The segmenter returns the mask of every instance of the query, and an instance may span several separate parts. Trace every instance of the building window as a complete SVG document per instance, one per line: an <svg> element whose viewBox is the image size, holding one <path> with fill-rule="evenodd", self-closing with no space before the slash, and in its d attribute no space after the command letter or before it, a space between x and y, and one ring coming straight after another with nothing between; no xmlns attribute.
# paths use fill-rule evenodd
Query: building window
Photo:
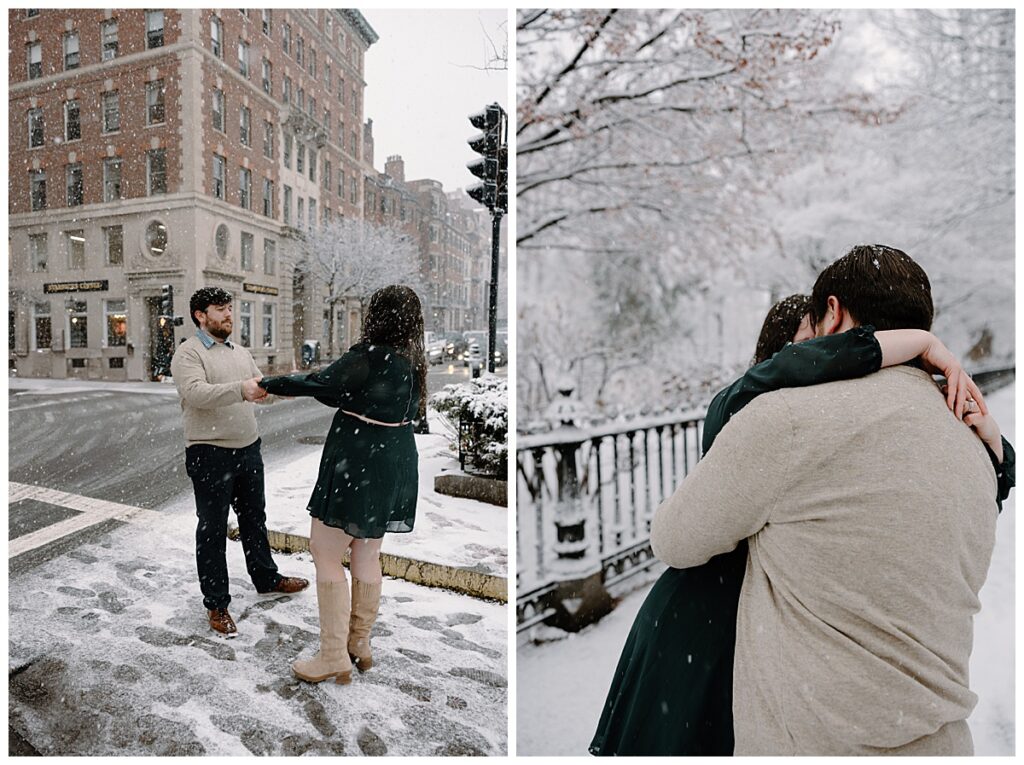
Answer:
<svg viewBox="0 0 1024 765"><path fill-rule="evenodd" d="M299 196L297 199L296 222L298 228L301 229L305 227L304 202L303 197Z"/></svg>
<svg viewBox="0 0 1024 765"><path fill-rule="evenodd" d="M146 45L147 49L152 49L164 46L164 14L162 10L146 11Z"/></svg>
<svg viewBox="0 0 1024 765"><path fill-rule="evenodd" d="M267 275L274 275L276 268L276 241L264 238L264 273Z"/></svg>
<svg viewBox="0 0 1024 765"><path fill-rule="evenodd" d="M339 77L339 86L338 91L339 101L342 106L345 106L346 100L346 96L345 81L344 77Z"/></svg>
<svg viewBox="0 0 1024 765"><path fill-rule="evenodd" d="M305 111L305 92L303 87L299 87L297 91L297 106L299 111Z"/></svg>
<svg viewBox="0 0 1024 765"><path fill-rule="evenodd" d="M265 157L273 159L273 143L274 135L273 124L270 122L265 120L263 123L263 153Z"/></svg>
<svg viewBox="0 0 1024 765"><path fill-rule="evenodd" d="M29 235L29 244L30 270L33 272L47 272L47 266L48 254L47 233Z"/></svg>
<svg viewBox="0 0 1024 765"><path fill-rule="evenodd" d="M345 151L345 124L343 119L339 120L338 143L342 150Z"/></svg>
<svg viewBox="0 0 1024 765"><path fill-rule="evenodd" d="M44 120L43 111L40 107L28 110L28 121L29 147L32 148L43 146L45 142Z"/></svg>
<svg viewBox="0 0 1024 765"><path fill-rule="evenodd" d="M40 78L42 74L41 49L41 43L33 43L27 46L27 56L28 78L33 79Z"/></svg>
<svg viewBox="0 0 1024 765"><path fill-rule="evenodd" d="M309 181L316 182L317 152L310 146L308 164L309 172Z"/></svg>
<svg viewBox="0 0 1024 765"><path fill-rule="evenodd" d="M82 167L81 163L66 165L66 202L68 207L78 206L83 204L84 199L83 176Z"/></svg>
<svg viewBox="0 0 1024 765"><path fill-rule="evenodd" d="M165 122L165 96L164 81L160 79L147 84L147 125L159 124Z"/></svg>
<svg viewBox="0 0 1024 765"><path fill-rule="evenodd" d="M272 36L272 11L269 9L262 9L261 13L262 33L268 37Z"/></svg>
<svg viewBox="0 0 1024 765"><path fill-rule="evenodd" d="M123 265L123 256L124 252L123 241L123 228L119 224L118 226L103 227L104 240L105 258L106 265Z"/></svg>
<svg viewBox="0 0 1024 765"><path fill-rule="evenodd" d="M239 39L238 46L238 68L239 72L243 77L248 78L249 76L249 45L245 42Z"/></svg>
<svg viewBox="0 0 1024 765"><path fill-rule="evenodd" d="M108 365L110 369L124 369L124 357L109 357L108 360Z"/></svg>
<svg viewBox="0 0 1024 765"><path fill-rule="evenodd" d="M284 187L283 212L283 221L285 225L291 225L292 189L286 185Z"/></svg>
<svg viewBox="0 0 1024 765"><path fill-rule="evenodd" d="M308 70L311 77L316 78L317 76L317 55L315 50L311 46L309 53L309 65Z"/></svg>
<svg viewBox="0 0 1024 765"><path fill-rule="evenodd" d="M311 197L308 200L308 223L310 228L313 228L316 224L317 219L316 212L316 200Z"/></svg>
<svg viewBox="0 0 1024 765"><path fill-rule="evenodd" d="M104 300L104 315L106 330L106 347L120 347L126 345L126 327L127 323L126 302L123 298L118 300Z"/></svg>
<svg viewBox="0 0 1024 765"><path fill-rule="evenodd" d="M274 306L271 304L263 304L263 324L262 343L264 348L274 348Z"/></svg>
<svg viewBox="0 0 1024 765"><path fill-rule="evenodd" d="M213 196L218 199L225 199L225 184L226 174L225 176L226 161L224 157L214 154L213 157Z"/></svg>
<svg viewBox="0 0 1024 765"><path fill-rule="evenodd" d="M122 160L118 158L104 160L104 201L109 202L118 200L122 198L122 190L121 186L122 178Z"/></svg>
<svg viewBox="0 0 1024 765"><path fill-rule="evenodd" d="M146 247L150 256L156 258L162 256L165 252L167 247L168 239L166 227L162 222L155 220L149 223L146 229Z"/></svg>
<svg viewBox="0 0 1024 765"><path fill-rule="evenodd" d="M243 231L240 235L240 266L243 271L253 271L254 267L253 262L254 236L250 233Z"/></svg>
<svg viewBox="0 0 1024 765"><path fill-rule="evenodd" d="M332 165L325 155L323 173L323 184L325 189L330 190L332 187Z"/></svg>
<svg viewBox="0 0 1024 765"><path fill-rule="evenodd" d="M76 69L80 66L79 36L77 32L68 32L63 36L64 68L65 71Z"/></svg>
<svg viewBox="0 0 1024 765"><path fill-rule="evenodd" d="M287 104L291 104L292 90L292 82L289 76L285 76L283 79L282 100Z"/></svg>
<svg viewBox="0 0 1024 765"><path fill-rule="evenodd" d="M211 40L211 51L217 58L223 58L223 23L218 16L214 15L211 18L210 32Z"/></svg>
<svg viewBox="0 0 1024 765"><path fill-rule="evenodd" d="M341 168L341 164L339 160L339 168L337 192L338 197L343 201L345 196L345 171Z"/></svg>
<svg viewBox="0 0 1024 765"><path fill-rule="evenodd" d="M239 169L239 198L240 206L245 209L251 209L251 171L244 167Z"/></svg>
<svg viewBox="0 0 1024 765"><path fill-rule="evenodd" d="M102 94L103 122L103 132L106 133L116 132L120 130L120 120L119 91L110 91Z"/></svg>
<svg viewBox="0 0 1024 765"><path fill-rule="evenodd" d="M87 314L87 302L74 300L70 302L69 333L70 341L69 348L84 348L88 347Z"/></svg>
<svg viewBox="0 0 1024 765"><path fill-rule="evenodd" d="M332 81L332 67L329 58L325 57L326 58L324 66L324 83L326 90L330 93Z"/></svg>
<svg viewBox="0 0 1024 765"><path fill-rule="evenodd" d="M296 170L299 174L303 174L305 171L305 147L302 143L296 142Z"/></svg>
<svg viewBox="0 0 1024 765"><path fill-rule="evenodd" d="M251 146L251 114L249 108L242 106L239 111L239 115L240 141L242 145L247 147Z"/></svg>
<svg viewBox="0 0 1024 765"><path fill-rule="evenodd" d="M68 254L68 268L71 270L81 270L86 267L85 248L85 239L83 230L65 231L66 242Z"/></svg>
<svg viewBox="0 0 1024 765"><path fill-rule="evenodd" d="M218 225L215 234L215 247L217 255L221 260L226 259L228 253L229 237L229 231L227 226L223 223Z"/></svg>
<svg viewBox="0 0 1024 765"><path fill-rule="evenodd" d="M211 108L212 122L212 127L219 132L225 132L225 111L224 94L222 90L217 89L213 89L212 94L212 104Z"/></svg>
<svg viewBox="0 0 1024 765"><path fill-rule="evenodd" d="M107 20L101 26L102 52L102 60L105 61L111 60L117 57L119 51L118 32L118 24L116 20Z"/></svg>
<svg viewBox="0 0 1024 765"><path fill-rule="evenodd" d="M300 35L297 39L295 51L295 59L297 64L301 67L303 67L304 51L304 40Z"/></svg>
<svg viewBox="0 0 1024 765"><path fill-rule="evenodd" d="M47 206L46 189L46 173L42 170L38 170L30 173L30 189L31 211L45 210Z"/></svg>
<svg viewBox="0 0 1024 765"><path fill-rule="evenodd" d="M286 54L291 55L291 26L287 23L282 24L282 46L283 50Z"/></svg>
<svg viewBox="0 0 1024 765"><path fill-rule="evenodd" d="M163 194L167 193L167 182L166 149L155 149L147 151L147 186L149 195Z"/></svg>
<svg viewBox="0 0 1024 765"><path fill-rule="evenodd" d="M272 95L272 67L271 62L265 58L262 61L262 84L264 92Z"/></svg>
<svg viewBox="0 0 1024 765"><path fill-rule="evenodd" d="M286 130L284 133L284 147L283 160L285 167L290 169L291 167L292 150L293 142L292 134Z"/></svg>
<svg viewBox="0 0 1024 765"><path fill-rule="evenodd" d="M239 308L239 341L242 346L248 348L252 347L252 307L253 305L251 301L240 301Z"/></svg>
<svg viewBox="0 0 1024 765"><path fill-rule="evenodd" d="M263 181L263 215L269 217L273 217L273 183L270 179L264 178Z"/></svg>
<svg viewBox="0 0 1024 765"><path fill-rule="evenodd" d="M25 17L28 18L38 17L40 13L40 9L26 9L25 13Z"/></svg>
<svg viewBox="0 0 1024 765"><path fill-rule="evenodd" d="M307 113L311 119L315 118L316 108L316 99L314 95L310 95L308 102L308 106Z"/></svg>
<svg viewBox="0 0 1024 765"><path fill-rule="evenodd" d="M34 326L33 339L33 349L37 350L50 349L52 344L52 328L51 309L49 301L40 303L34 303L33 312L33 322Z"/></svg>
<svg viewBox="0 0 1024 765"><path fill-rule="evenodd" d="M64 107L65 129L65 141L81 140L81 135L80 107L77 100L70 100L65 102Z"/></svg>
<svg viewBox="0 0 1024 765"><path fill-rule="evenodd" d="M358 198L358 186L357 179L353 176L350 180L350 203L357 204Z"/></svg>

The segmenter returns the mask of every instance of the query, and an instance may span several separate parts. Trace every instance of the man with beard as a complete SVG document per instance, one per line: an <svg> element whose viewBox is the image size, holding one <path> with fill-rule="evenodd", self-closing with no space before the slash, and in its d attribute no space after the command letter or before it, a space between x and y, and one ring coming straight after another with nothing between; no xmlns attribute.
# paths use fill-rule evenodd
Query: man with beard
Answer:
<svg viewBox="0 0 1024 765"><path fill-rule="evenodd" d="M227 609L230 600L226 554L228 506L235 508L248 573L258 593L295 593L309 586L308 579L281 576L271 555L265 523L264 471L253 403L267 396L255 382L263 376L248 350L227 340L232 330L232 294L218 287L203 287L190 298L190 315L198 331L179 345L170 365L183 410L186 445L186 470L193 483L197 509L196 556L200 585L211 628L228 636L238 631Z"/></svg>

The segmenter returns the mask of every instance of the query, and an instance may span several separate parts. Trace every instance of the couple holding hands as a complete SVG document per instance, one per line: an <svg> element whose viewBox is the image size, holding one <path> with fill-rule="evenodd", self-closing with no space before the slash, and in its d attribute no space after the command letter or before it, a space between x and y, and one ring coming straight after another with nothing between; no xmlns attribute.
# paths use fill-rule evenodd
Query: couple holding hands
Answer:
<svg viewBox="0 0 1024 765"><path fill-rule="evenodd" d="M379 606L382 576L379 554L384 533L410 533L414 525L418 483L418 458L413 433L413 422L425 416L426 370L422 309L415 291L403 286L389 286L374 293L365 312L361 339L332 364L320 372L263 378L248 349L229 341L232 330L232 294L216 286L199 289L190 298L190 315L197 331L177 347L170 367L184 414L186 470L194 485L197 513L196 556L199 579L211 629L229 636L238 631L227 609L230 602L226 556L226 532L229 506L235 509L248 573L258 593L296 593L308 587L308 580L280 575L271 554L266 528L264 471L253 402L270 403L277 397L309 396L336 410L328 432L318 474L307 508L311 516L310 549L315 567L321 648L313 658L292 663L294 675L313 683L333 678L338 683L350 683L353 665L363 672L373 664L369 637ZM350 551L351 595L342 562L345 551Z"/></svg>

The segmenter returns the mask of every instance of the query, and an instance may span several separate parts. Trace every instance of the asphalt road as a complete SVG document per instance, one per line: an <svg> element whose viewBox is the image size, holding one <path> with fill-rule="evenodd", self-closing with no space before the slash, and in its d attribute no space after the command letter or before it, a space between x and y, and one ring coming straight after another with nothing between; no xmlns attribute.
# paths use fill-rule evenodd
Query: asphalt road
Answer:
<svg viewBox="0 0 1024 765"><path fill-rule="evenodd" d="M18 379L11 379L9 397L9 481L60 490L75 495L154 510L192 488L184 469L184 442L180 405L171 388L166 395L103 390L29 392L18 389ZM286 459L302 439L323 437L334 412L314 400L301 398L256 408L265 462ZM94 541L122 525L117 521L105 521L11 559L8 569L12 577L66 552L87 541ZM9 505L9 540L68 519L76 513L43 502L27 499ZM427 392L433 393L445 385L468 380L471 374L465 367L445 366L430 367Z"/></svg>

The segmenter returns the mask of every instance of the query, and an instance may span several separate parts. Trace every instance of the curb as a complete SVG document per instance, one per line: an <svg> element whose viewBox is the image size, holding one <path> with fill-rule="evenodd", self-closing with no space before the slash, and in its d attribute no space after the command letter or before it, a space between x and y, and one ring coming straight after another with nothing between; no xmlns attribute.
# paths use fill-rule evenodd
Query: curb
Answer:
<svg viewBox="0 0 1024 765"><path fill-rule="evenodd" d="M412 583L450 590L481 599L493 600L508 603L508 587L506 578L454 566L429 562L382 552L381 557L383 575L403 579ZM270 547L280 553L309 552L309 537L267 529ZM237 526L231 525L228 531L228 537L236 541L240 535ZM348 555L342 563L348 564Z"/></svg>

